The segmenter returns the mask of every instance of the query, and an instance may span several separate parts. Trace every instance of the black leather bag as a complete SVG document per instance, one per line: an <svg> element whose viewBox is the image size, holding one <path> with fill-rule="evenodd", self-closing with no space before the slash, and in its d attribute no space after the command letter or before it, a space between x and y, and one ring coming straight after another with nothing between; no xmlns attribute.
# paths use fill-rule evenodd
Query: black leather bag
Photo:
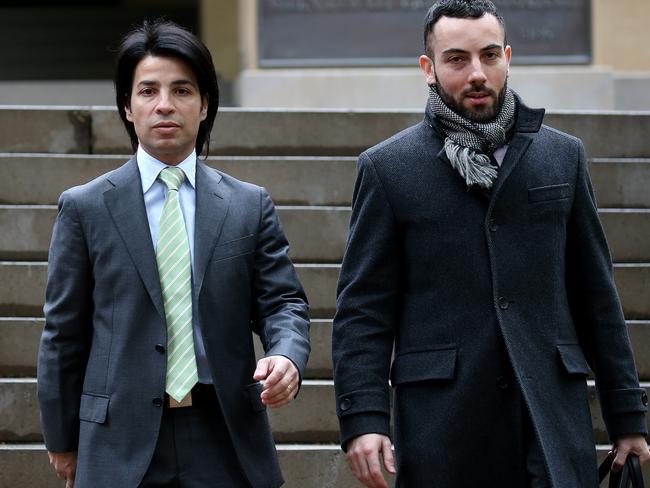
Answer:
<svg viewBox="0 0 650 488"><path fill-rule="evenodd" d="M613 462L613 458L608 457L603 461L599 467L599 479L601 483L609 475L609 488L628 488L630 485L634 488L645 488L640 462L637 456L630 454L627 458L624 466L619 472L615 473L610 471Z"/></svg>

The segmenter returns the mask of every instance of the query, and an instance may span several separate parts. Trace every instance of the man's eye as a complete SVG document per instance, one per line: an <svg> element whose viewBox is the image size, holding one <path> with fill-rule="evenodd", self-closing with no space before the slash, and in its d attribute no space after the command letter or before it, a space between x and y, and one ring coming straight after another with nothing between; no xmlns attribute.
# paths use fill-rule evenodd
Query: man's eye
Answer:
<svg viewBox="0 0 650 488"><path fill-rule="evenodd" d="M141 96L142 95L147 96L153 95L154 91L153 89L149 88L145 88L140 91Z"/></svg>
<svg viewBox="0 0 650 488"><path fill-rule="evenodd" d="M184 88L180 88L175 92L180 95L186 95L190 93L190 91L188 89Z"/></svg>
<svg viewBox="0 0 650 488"><path fill-rule="evenodd" d="M449 60L450 62L455 64L459 63L463 61L463 58L461 57L456 56L449 58Z"/></svg>

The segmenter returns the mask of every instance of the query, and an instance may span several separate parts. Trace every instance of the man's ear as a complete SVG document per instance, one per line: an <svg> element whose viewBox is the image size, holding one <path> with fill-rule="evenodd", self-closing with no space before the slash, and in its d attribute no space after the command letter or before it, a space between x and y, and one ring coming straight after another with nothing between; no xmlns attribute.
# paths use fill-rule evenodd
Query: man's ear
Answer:
<svg viewBox="0 0 650 488"><path fill-rule="evenodd" d="M207 114L209 99L208 95L204 95L202 98L201 115L201 119L202 121L206 119L207 118Z"/></svg>
<svg viewBox="0 0 650 488"><path fill-rule="evenodd" d="M436 83L436 78L435 74L434 63L432 59L425 55L421 55L419 58L419 64L421 68L424 73L427 85L432 85Z"/></svg>
<svg viewBox="0 0 650 488"><path fill-rule="evenodd" d="M509 69L509 65L511 60L512 51L511 53L511 46L506 44L504 52Z"/></svg>
<svg viewBox="0 0 650 488"><path fill-rule="evenodd" d="M126 106L124 107L126 118L128 121L133 122L132 117L131 111L129 106Z"/></svg>

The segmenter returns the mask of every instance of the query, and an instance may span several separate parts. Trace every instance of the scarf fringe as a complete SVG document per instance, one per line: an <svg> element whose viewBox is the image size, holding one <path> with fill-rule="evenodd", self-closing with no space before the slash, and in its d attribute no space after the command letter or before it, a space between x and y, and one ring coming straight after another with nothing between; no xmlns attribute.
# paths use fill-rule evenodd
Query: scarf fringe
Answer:
<svg viewBox="0 0 650 488"><path fill-rule="evenodd" d="M465 180L468 187L475 185L487 189L491 188L498 175L498 168L492 165L490 159L484 154L477 153L469 148L460 146L447 137L445 140L445 152L451 164Z"/></svg>

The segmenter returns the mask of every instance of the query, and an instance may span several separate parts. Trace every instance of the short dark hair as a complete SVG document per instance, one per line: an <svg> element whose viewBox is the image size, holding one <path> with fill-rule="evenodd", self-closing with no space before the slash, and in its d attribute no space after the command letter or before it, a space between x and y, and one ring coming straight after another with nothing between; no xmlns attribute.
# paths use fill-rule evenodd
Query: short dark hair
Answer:
<svg viewBox="0 0 650 488"><path fill-rule="evenodd" d="M201 97L208 97L207 117L200 123L196 143L197 156L206 145L206 156L209 151L210 134L219 105L219 91L216 73L210 52L197 36L184 28L168 20L159 19L151 21L147 20L124 36L118 51L114 81L117 107L123 123L130 137L133 150L137 150L138 140L133 123L127 120L125 107L129 107L135 70L140 61L147 56L172 57L186 62L191 68L197 80Z"/></svg>
<svg viewBox="0 0 650 488"><path fill-rule="evenodd" d="M429 9L425 18L424 27L424 47L425 53L431 57L432 53L430 52L428 39L439 19L444 16L454 18L480 18L486 14L491 14L498 20L502 27L504 32L504 47L506 42L506 29L504 20L497 10L495 5L489 0L439 0Z"/></svg>

